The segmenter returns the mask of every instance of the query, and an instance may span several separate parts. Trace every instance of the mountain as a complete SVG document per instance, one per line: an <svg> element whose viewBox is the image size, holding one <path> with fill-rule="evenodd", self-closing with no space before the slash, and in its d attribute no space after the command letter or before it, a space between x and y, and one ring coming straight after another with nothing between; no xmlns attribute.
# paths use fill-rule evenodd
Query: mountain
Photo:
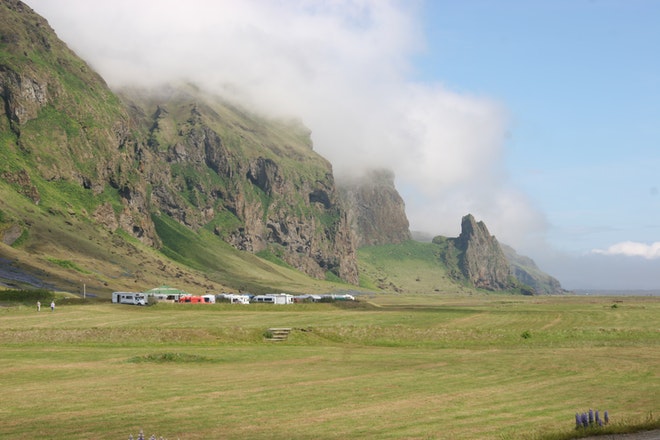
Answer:
<svg viewBox="0 0 660 440"><path fill-rule="evenodd" d="M110 90L102 78L60 40L44 19L19 0L5 0L0 3L0 171L0 283L13 287L42 287L107 295L114 290L142 290L168 283L190 291L319 292L358 286L389 291L443 292L466 288L502 290L521 288L515 277L544 293L552 291L549 277L543 285L533 283L545 275L528 263L519 263L512 274L500 245L483 224L466 215L459 238L435 237L434 244L412 242L404 203L394 185L394 174L387 170L373 170L363 176L336 180L330 163L314 151L310 131L300 121L277 119L250 111L190 84L177 84L151 89Z"/></svg>
<svg viewBox="0 0 660 440"><path fill-rule="evenodd" d="M218 287L214 282L236 289L246 281L233 279L226 271L226 243L282 268L298 270L317 280L329 279L357 284L356 241L338 197L330 163L313 151L309 131L296 121L278 121L255 115L188 85L154 91L129 90L117 96L98 75L59 40L46 21L21 2L12 0L0 3L0 91L4 112L0 119L2 162L0 166L0 235L4 244L0 257L12 262L25 261L23 270L49 273L66 264L80 268L53 281L56 285L69 284L83 272L94 273L111 254L129 246L134 254L158 250L176 263L179 282L197 271L212 275L206 287ZM136 269L152 258L141 256L132 264L122 254L124 267L112 269L138 281L146 270ZM255 268L255 278L247 283L253 288L267 288L268 277ZM106 274L98 274L94 282L109 285ZM93 262L82 262L94 253ZM285 270L268 267L265 272Z"/></svg>
<svg viewBox="0 0 660 440"><path fill-rule="evenodd" d="M354 238L349 227L346 214L342 211L330 164L313 150L309 131L296 121L275 121L249 113L219 98L205 94L191 86L178 87L150 93L133 90L126 91L120 95L128 108L139 134L136 146L141 180L151 186L150 205L152 215L165 215L194 230L206 228L239 250L273 255L313 277L323 279L328 272L354 285L358 282ZM136 185L123 190L124 197L129 200L147 193L144 187Z"/></svg>
<svg viewBox="0 0 660 440"><path fill-rule="evenodd" d="M488 290L504 290L511 289L516 286L509 268L509 263L496 238L490 234L484 222L477 222L472 215L468 214L462 218L460 235L456 238L449 238L438 236L433 239L433 243L439 245L443 248L442 257L448 266L453 269L452 275L457 278L463 278L476 287Z"/></svg>
<svg viewBox="0 0 660 440"><path fill-rule="evenodd" d="M462 218L460 237L450 238L440 236L434 237L432 242L441 248L440 257L444 262L451 276L457 280L465 279L472 285L479 288L490 290L511 290L518 291L524 294L559 294L564 292L559 281L540 270L531 258L519 255L513 248L504 244L500 244L496 238L490 234L484 222L477 222L472 215L468 214Z"/></svg>
<svg viewBox="0 0 660 440"><path fill-rule="evenodd" d="M465 294L479 293L485 291L500 291L528 295L555 293L560 293L544 285L551 278L537 268L526 278L517 278L508 254L510 247L500 244L495 237L491 235L483 222L478 222L469 214L462 218L461 233L458 237L435 236L432 240L409 240L404 242L365 246L358 249L358 259L362 283L366 287L404 294L413 293L452 293L461 292ZM536 266L531 259L519 256L520 260L525 260L528 268ZM558 284L553 287L562 289Z"/></svg>

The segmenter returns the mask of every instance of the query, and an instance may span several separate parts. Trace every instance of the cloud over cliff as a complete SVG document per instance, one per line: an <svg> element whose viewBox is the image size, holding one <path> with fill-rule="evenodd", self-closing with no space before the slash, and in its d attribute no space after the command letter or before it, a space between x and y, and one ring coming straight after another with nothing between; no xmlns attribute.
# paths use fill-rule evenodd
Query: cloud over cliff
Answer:
<svg viewBox="0 0 660 440"><path fill-rule="evenodd" d="M447 235L458 235L461 217L469 212L484 220L500 240L517 247L542 233L545 221L522 194L508 183L504 168L504 144L508 128L508 115L497 101L454 91L441 83L416 82L412 57L423 52L425 41L420 29L420 6L414 3L380 0L298 1L229 1L119 0L108 2L31 0L30 5L47 18L60 37L104 76L111 86L135 85L154 86L164 82L186 80L268 113L301 118L311 130L316 150L332 162L337 176L356 173L367 167L387 167L395 172L397 186L405 200L412 229Z"/></svg>

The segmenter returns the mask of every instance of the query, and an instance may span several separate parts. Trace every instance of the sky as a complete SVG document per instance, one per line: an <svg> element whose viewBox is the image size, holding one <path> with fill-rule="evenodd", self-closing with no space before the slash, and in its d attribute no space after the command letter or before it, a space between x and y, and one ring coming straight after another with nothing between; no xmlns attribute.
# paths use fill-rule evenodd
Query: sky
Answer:
<svg viewBox="0 0 660 440"><path fill-rule="evenodd" d="M660 289L660 57L656 56L660 42L660 2L653 0L436 0L420 1L370 0L116 0L109 2L82 0L26 0L29 5L46 18L62 40L104 77L113 89L128 85L155 87L166 82L189 81L267 115L300 118L311 130L315 150L331 161L337 179L373 168L390 168L396 175L395 183L405 202L411 229L433 235L458 236L462 216L471 212L501 241L535 260L542 270L557 278L565 289Z"/></svg>

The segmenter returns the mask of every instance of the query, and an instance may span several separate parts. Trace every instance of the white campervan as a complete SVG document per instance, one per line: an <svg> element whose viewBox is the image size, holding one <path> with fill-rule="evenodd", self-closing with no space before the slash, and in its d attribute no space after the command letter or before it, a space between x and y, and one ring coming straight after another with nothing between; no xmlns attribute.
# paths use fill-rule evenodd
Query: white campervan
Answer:
<svg viewBox="0 0 660 440"><path fill-rule="evenodd" d="M282 293L278 294L272 294L258 295L253 298L252 302L260 303L281 304L293 304L293 295Z"/></svg>
<svg viewBox="0 0 660 440"><path fill-rule="evenodd" d="M147 304L147 299L144 293L132 292L113 292L112 297L112 302L122 304L141 305L143 306Z"/></svg>

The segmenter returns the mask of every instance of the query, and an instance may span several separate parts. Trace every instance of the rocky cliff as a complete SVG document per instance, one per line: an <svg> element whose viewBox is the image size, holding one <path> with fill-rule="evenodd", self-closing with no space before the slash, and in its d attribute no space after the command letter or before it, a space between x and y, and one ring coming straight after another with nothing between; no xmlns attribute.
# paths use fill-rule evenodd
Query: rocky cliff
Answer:
<svg viewBox="0 0 660 440"><path fill-rule="evenodd" d="M323 278L330 272L350 283L358 283L354 236L349 227L347 215L341 208L330 164L313 151L309 130L297 123L272 120L249 113L217 97L211 97L190 86L180 86L173 89L150 92L131 90L120 95L130 110L133 121L143 135L139 167L152 188L150 202L152 207L193 229L208 228L237 249L254 253L267 252L275 255L294 267L316 278Z"/></svg>
<svg viewBox="0 0 660 440"><path fill-rule="evenodd" d="M490 234L484 222L477 222L472 215L468 214L462 218L460 235L455 238L435 237L432 242L443 247L442 256L452 275L458 279L463 278L476 287L491 290L506 290L515 287L515 283L512 277L508 262L496 238Z"/></svg>
<svg viewBox="0 0 660 440"><path fill-rule="evenodd" d="M345 206L351 227L357 239L357 246L389 244L397 244L411 239L408 220L405 211L405 205L394 184L394 174L388 170L371 170L362 177L342 180L339 185L342 202Z"/></svg>
<svg viewBox="0 0 660 440"><path fill-rule="evenodd" d="M147 92L131 90L119 97L108 88L102 79L59 40L45 20L20 1L7 0L0 3L0 96L4 105L0 120L2 161L0 165L1 189L27 197L40 211L69 214L113 232L122 231L155 248L166 246L174 239L158 229L154 220L165 216L194 232L208 230L237 249L273 257L313 277L326 278L329 274L350 283L358 283L354 236L346 213L341 207L330 164L313 151L309 131L296 122L268 120L189 86ZM6 195L1 206L5 224L0 231L15 231L16 223L30 233L29 215L18 210L19 203L9 204L12 196Z"/></svg>
<svg viewBox="0 0 660 440"><path fill-rule="evenodd" d="M456 280L465 280L476 287L492 290L514 290L527 295L536 294L560 294L565 292L558 280L543 272L531 258L519 255L514 249L509 246L499 243L497 239L491 235L483 222L478 222L469 214L463 217L461 225L461 234L455 238L448 238L440 236L434 237L432 242L440 247L440 255L447 268L449 274Z"/></svg>
<svg viewBox="0 0 660 440"><path fill-rule="evenodd" d="M484 222L478 222L469 214L463 217L461 224L461 234L455 240L455 247L461 251L460 266L465 276L477 287L492 290L503 290L513 287L509 265L507 260L496 238L490 234Z"/></svg>

